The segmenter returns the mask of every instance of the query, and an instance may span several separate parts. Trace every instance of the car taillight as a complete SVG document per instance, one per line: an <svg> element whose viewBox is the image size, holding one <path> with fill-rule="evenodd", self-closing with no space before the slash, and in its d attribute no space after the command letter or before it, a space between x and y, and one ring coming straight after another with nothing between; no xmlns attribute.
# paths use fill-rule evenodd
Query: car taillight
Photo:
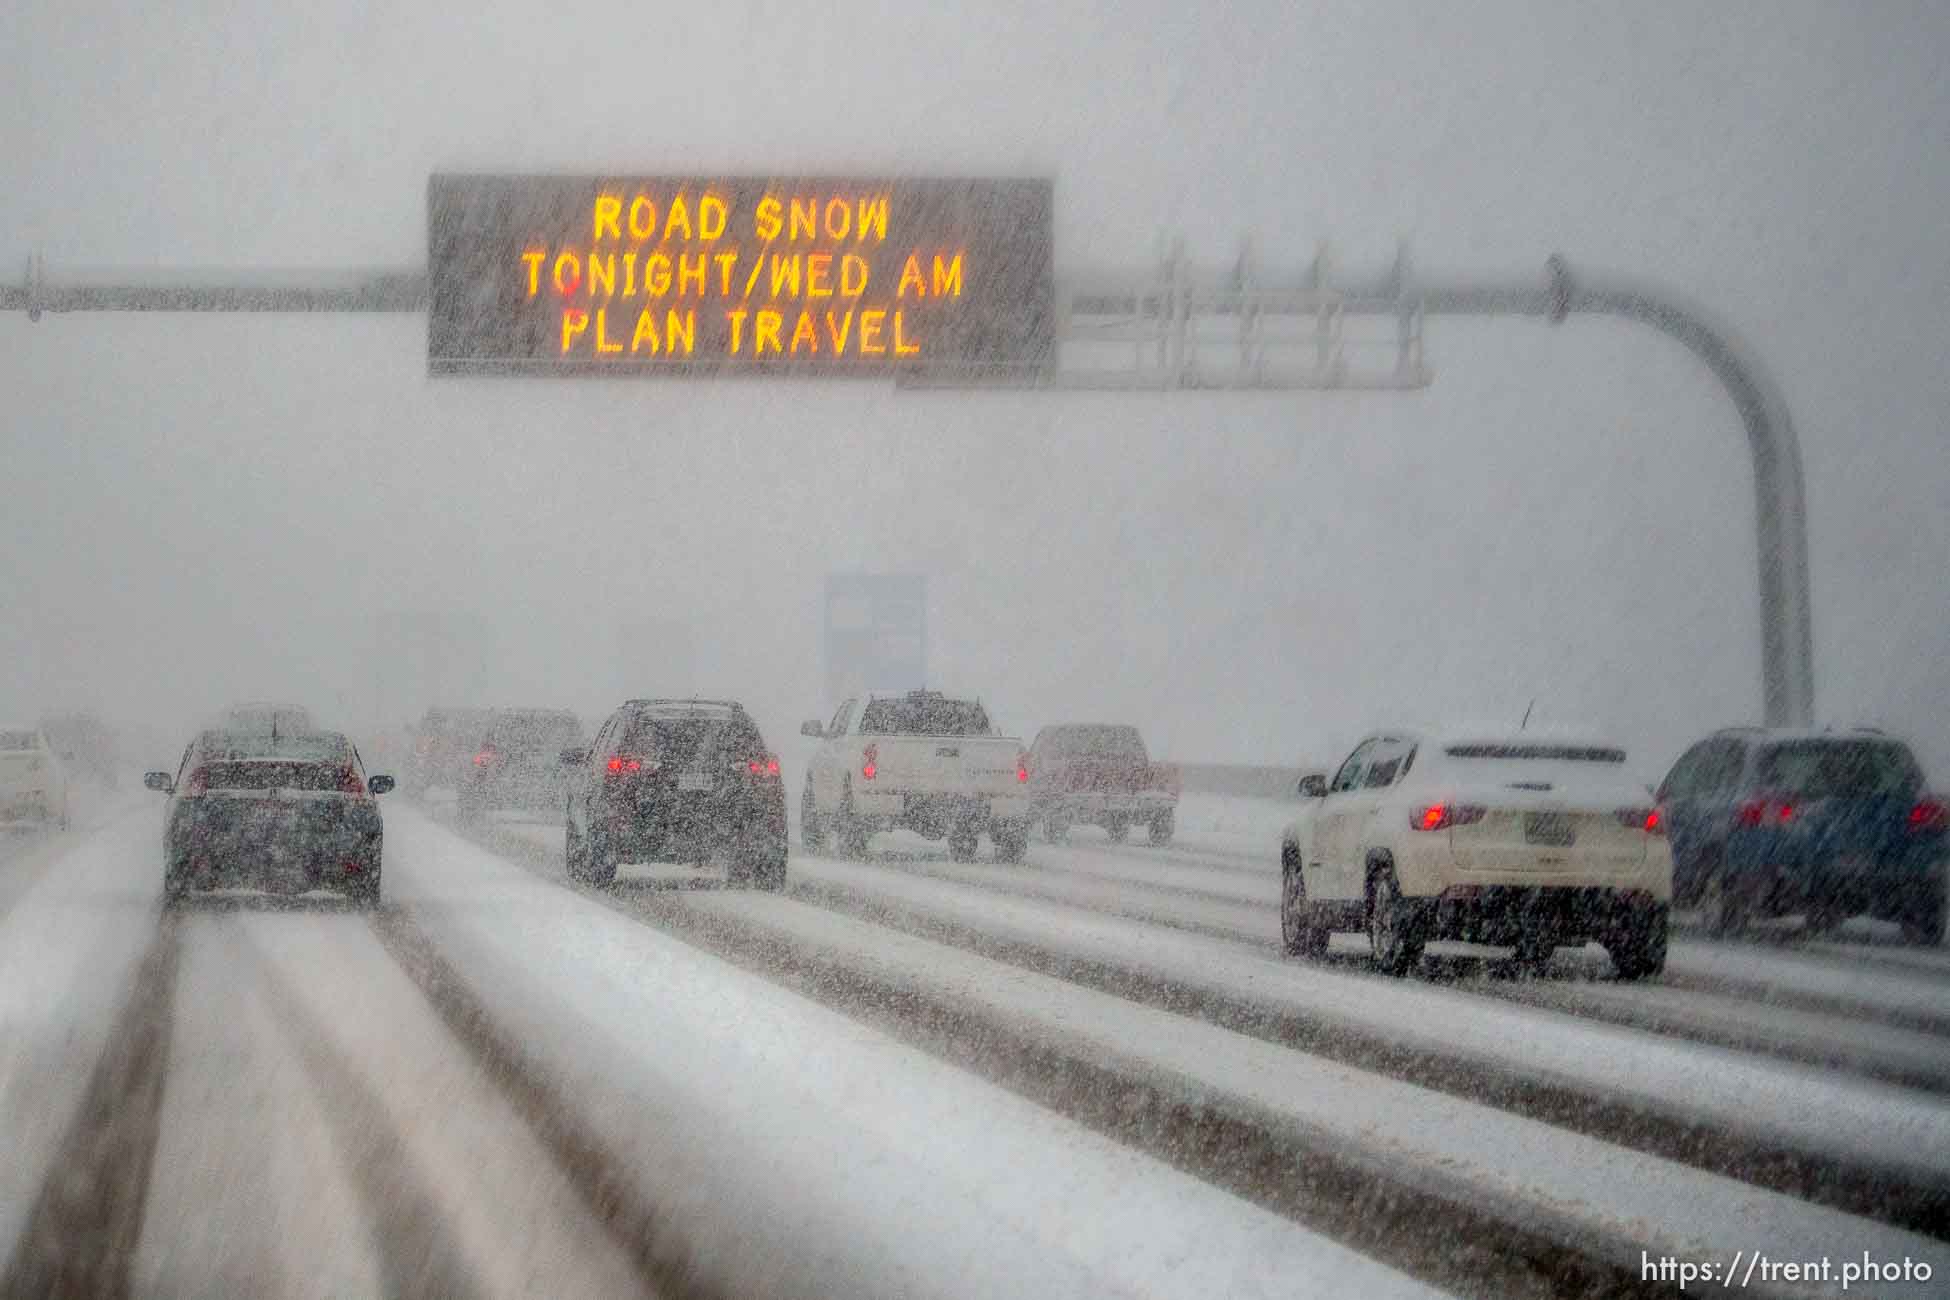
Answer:
<svg viewBox="0 0 1950 1300"><path fill-rule="evenodd" d="M1456 826L1473 824L1482 821L1487 809L1479 806L1436 803L1412 810L1410 816L1410 825L1412 829L1432 832Z"/></svg>
<svg viewBox="0 0 1950 1300"><path fill-rule="evenodd" d="M869 744L863 749L861 773L863 779L871 781L876 778L878 752L876 744Z"/></svg>
<svg viewBox="0 0 1950 1300"><path fill-rule="evenodd" d="M365 794L365 787L353 769L346 768L341 770L338 788L341 793L358 794Z"/></svg>
<svg viewBox="0 0 1950 1300"><path fill-rule="evenodd" d="M1016 772L1016 778L1019 783L1026 783L1030 780L1026 753L1019 754Z"/></svg>
<svg viewBox="0 0 1950 1300"><path fill-rule="evenodd" d="M1913 833L1950 830L1950 807L1935 799L1924 799L1915 804L1910 811L1908 819L1908 829Z"/></svg>
<svg viewBox="0 0 1950 1300"><path fill-rule="evenodd" d="M1735 823L1742 827L1752 828L1770 824L1784 825L1791 822L1796 814L1796 808L1792 803L1784 801L1777 802L1762 799L1746 801L1735 810Z"/></svg>
<svg viewBox="0 0 1950 1300"><path fill-rule="evenodd" d="M768 755L761 759L749 761L747 765L749 774L754 776L777 777L780 773L780 766L776 757Z"/></svg>
<svg viewBox="0 0 1950 1300"><path fill-rule="evenodd" d="M473 755L473 764L478 767L485 767L494 761L497 756L493 750L483 750Z"/></svg>
<svg viewBox="0 0 1950 1300"><path fill-rule="evenodd" d="M637 757L614 755L607 760L606 767L607 771L613 774L636 773L642 769L642 761Z"/></svg>
<svg viewBox="0 0 1950 1300"><path fill-rule="evenodd" d="M209 775L207 769L199 766L192 771L185 785L185 793L190 796L199 796L207 793L209 786Z"/></svg>
<svg viewBox="0 0 1950 1300"><path fill-rule="evenodd" d="M1641 829L1648 834L1662 836L1665 832L1662 814L1658 808L1637 807L1616 809L1616 816L1621 825L1633 829Z"/></svg>

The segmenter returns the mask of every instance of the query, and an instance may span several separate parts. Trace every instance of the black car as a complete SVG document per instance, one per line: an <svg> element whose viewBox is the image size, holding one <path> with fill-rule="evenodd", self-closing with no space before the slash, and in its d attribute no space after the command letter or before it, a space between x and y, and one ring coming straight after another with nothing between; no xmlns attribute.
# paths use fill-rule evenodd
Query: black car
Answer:
<svg viewBox="0 0 1950 1300"><path fill-rule="evenodd" d="M1718 731L1685 751L1657 792L1673 850L1675 900L1682 906L1709 908L1709 924L1717 933L1737 930L1751 916L1805 915L1809 929L1820 932L1859 912L1899 923L1912 942L1941 943L1944 934L1946 851L1950 822L1943 802L1927 794L1921 769L1908 746L1877 731L1811 732L1741 728Z"/></svg>
<svg viewBox="0 0 1950 1300"><path fill-rule="evenodd" d="M394 787L390 775L366 777L357 751L343 734L328 732L271 733L254 731L204 731L187 747L177 773L149 772L144 784L170 796L165 827L164 893L172 904L196 891L248 887L287 896L325 889L371 904L380 898L383 826L375 798Z"/></svg>
<svg viewBox="0 0 1950 1300"><path fill-rule="evenodd" d="M561 805L565 788L560 753L584 745L581 719L565 709L494 709L486 717L464 762L458 766L457 811L464 820L478 819L490 810L552 811Z"/></svg>
<svg viewBox="0 0 1950 1300"><path fill-rule="evenodd" d="M731 885L779 891L785 884L787 855L785 801L778 760L743 707L728 701L633 700L618 708L601 727L591 748L566 750L561 756L568 773L565 852L568 871L577 879L605 885L613 881L619 861L709 862L723 857Z"/></svg>

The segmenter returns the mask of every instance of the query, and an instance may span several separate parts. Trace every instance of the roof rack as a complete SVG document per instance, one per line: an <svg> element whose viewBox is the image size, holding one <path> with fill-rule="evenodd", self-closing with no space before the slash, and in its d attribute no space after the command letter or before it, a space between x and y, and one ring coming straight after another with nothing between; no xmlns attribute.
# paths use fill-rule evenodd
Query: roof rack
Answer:
<svg viewBox="0 0 1950 1300"><path fill-rule="evenodd" d="M691 697L687 698L641 698L624 701L627 706L705 707L719 707L738 712L745 712L742 704L736 701Z"/></svg>

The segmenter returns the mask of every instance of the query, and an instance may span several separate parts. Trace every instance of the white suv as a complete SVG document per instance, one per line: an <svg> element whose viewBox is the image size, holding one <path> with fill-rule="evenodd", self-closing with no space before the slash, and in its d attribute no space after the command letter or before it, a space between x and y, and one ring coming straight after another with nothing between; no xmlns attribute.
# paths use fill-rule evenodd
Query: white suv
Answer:
<svg viewBox="0 0 1950 1300"><path fill-rule="evenodd" d="M1363 740L1329 781L1316 774L1301 781L1300 794L1318 802L1283 832L1282 931L1287 952L1318 956L1335 928L1367 931L1378 967L1397 976L1412 968L1430 939L1456 939L1516 948L1519 961L1541 967L1556 946L1595 941L1605 945L1620 976L1629 980L1658 973L1665 964L1673 868L1660 810L1624 773L1625 750L1617 746L1528 735L1432 737L1392 731Z"/></svg>
<svg viewBox="0 0 1950 1300"><path fill-rule="evenodd" d="M12 820L29 815L44 826L56 825L65 830L69 826L68 781L64 768L40 728L0 726L0 817Z"/></svg>

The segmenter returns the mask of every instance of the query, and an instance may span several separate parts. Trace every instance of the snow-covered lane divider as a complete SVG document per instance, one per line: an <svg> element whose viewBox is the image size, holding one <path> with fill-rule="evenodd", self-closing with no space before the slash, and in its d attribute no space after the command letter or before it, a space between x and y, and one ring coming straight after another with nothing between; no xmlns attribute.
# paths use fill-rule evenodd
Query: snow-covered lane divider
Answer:
<svg viewBox="0 0 1950 1300"><path fill-rule="evenodd" d="M1054 1043L1079 1059L1105 1063L1130 1080L1149 1081L1199 1106L1234 1113L1299 1147L1373 1169L1411 1194L1431 1193L1453 1204L1450 1220L1483 1210L1582 1254L1597 1255L1633 1275L1645 1254L1728 1259L1738 1249L1842 1258L1866 1248L1876 1257L1930 1257L1940 1242L1390 1078L1359 1070L1041 974L1011 968L967 952L793 900L725 892L679 895L685 910L730 923L762 948L778 941L835 971L834 986L860 984L914 992Z"/></svg>
<svg viewBox="0 0 1950 1300"><path fill-rule="evenodd" d="M1901 1179L1933 1196L1950 1183L1950 1104L1909 1091L1703 1045L1672 1041L1641 1031L1591 1023L1561 1013L1498 1003L1451 989L1341 974L1322 964L1288 962L1231 943L1049 903L1028 901L882 867L795 857L792 878L813 889L897 910L1076 967L1093 966L1243 1011L1305 1022L1320 1038L1379 1041L1388 1049L1474 1066L1499 1085L1542 1085L1646 1116L1664 1116L1772 1151L1798 1152L1828 1166Z"/></svg>
<svg viewBox="0 0 1950 1300"><path fill-rule="evenodd" d="M627 1154L646 1195L681 1235L695 1270L727 1294L1288 1296L1302 1279L1334 1279L1338 1289L1365 1295L1427 1295L1430 1289L1365 1257L1132 1151L572 891L546 883L402 808L388 813L387 886L496 1018L551 1067L613 1149Z"/></svg>

